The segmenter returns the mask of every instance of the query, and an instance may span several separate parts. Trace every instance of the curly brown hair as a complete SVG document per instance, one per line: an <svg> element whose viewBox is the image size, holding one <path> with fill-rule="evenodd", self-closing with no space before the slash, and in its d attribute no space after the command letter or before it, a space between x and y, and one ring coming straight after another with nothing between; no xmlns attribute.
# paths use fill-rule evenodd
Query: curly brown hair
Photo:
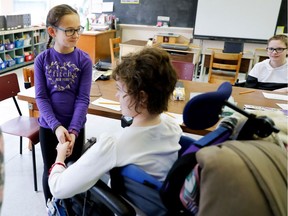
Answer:
<svg viewBox="0 0 288 216"><path fill-rule="evenodd" d="M47 13L46 23L46 27L53 26L58 26L59 23L62 17L66 15L73 14L78 14L78 13L75 9L70 6L66 4L62 4L55 6L49 10L48 15ZM51 43L53 38L49 34L49 38L47 44L47 49L50 48L50 43Z"/></svg>
<svg viewBox="0 0 288 216"><path fill-rule="evenodd" d="M150 114L159 114L168 109L168 103L177 81L177 74L173 67L171 63L169 54L165 51L158 48L145 48L139 52L130 54L130 55L124 57L120 64L113 70L112 77L116 80L120 80L125 83L127 90L127 94L131 96L134 100L134 103L129 105L131 106L135 104L135 110L139 113L141 102L141 92L145 92L148 98L146 103L147 109Z"/></svg>

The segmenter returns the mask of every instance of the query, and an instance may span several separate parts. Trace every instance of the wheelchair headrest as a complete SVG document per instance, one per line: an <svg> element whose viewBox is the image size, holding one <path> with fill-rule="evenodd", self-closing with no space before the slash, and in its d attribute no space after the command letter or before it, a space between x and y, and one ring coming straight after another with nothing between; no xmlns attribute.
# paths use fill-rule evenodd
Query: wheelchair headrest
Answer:
<svg viewBox="0 0 288 216"><path fill-rule="evenodd" d="M230 96L232 92L232 85L228 82L224 82L218 87L217 91L213 92L209 92L198 95L192 98L185 106L183 113L183 121L186 126L191 129L198 130L202 130L213 126L219 121L219 117L222 111L222 107L224 106L225 101L227 101Z"/></svg>

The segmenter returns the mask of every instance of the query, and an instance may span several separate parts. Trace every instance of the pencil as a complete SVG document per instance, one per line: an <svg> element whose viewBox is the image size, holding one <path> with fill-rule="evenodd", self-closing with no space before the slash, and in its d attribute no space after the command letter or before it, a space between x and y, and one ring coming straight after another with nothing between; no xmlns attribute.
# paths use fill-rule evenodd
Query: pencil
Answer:
<svg viewBox="0 0 288 216"><path fill-rule="evenodd" d="M99 102L99 104L103 104L112 105L120 105L120 103L118 102Z"/></svg>
<svg viewBox="0 0 288 216"><path fill-rule="evenodd" d="M249 90L247 91L239 92L240 96L242 94L245 94L255 92L255 90Z"/></svg>
<svg viewBox="0 0 288 216"><path fill-rule="evenodd" d="M175 116L167 112L164 112L165 114L173 118L175 118Z"/></svg>

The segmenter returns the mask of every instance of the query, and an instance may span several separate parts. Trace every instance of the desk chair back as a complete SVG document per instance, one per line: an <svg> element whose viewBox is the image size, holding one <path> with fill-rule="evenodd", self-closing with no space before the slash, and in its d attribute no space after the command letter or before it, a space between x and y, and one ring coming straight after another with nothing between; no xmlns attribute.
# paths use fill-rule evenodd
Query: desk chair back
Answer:
<svg viewBox="0 0 288 216"><path fill-rule="evenodd" d="M116 66L117 62L118 61L119 61L120 48L121 38L119 37L115 38L110 38L109 41L110 48L111 62L113 69Z"/></svg>
<svg viewBox="0 0 288 216"><path fill-rule="evenodd" d="M254 55L254 63L252 64L256 65L255 64L269 58L268 53L267 55L267 50L264 48L255 48Z"/></svg>
<svg viewBox="0 0 288 216"><path fill-rule="evenodd" d="M26 89L31 87L34 86L34 69L33 67L27 68L29 67L24 67L23 70L24 86Z"/></svg>
<svg viewBox="0 0 288 216"><path fill-rule="evenodd" d="M209 83L213 83L220 84L227 81L234 85L238 78L238 75L240 68L242 56L242 53L236 54L219 52L215 52L213 49L211 57L209 69L208 80Z"/></svg>
<svg viewBox="0 0 288 216"><path fill-rule="evenodd" d="M22 143L23 137L27 138L31 141L32 145L32 159L34 179L34 188L37 192L36 164L35 155L35 150L34 145L39 142L39 127L37 118L31 117L23 116L17 101L16 98L17 94L20 90L17 75L14 73L8 75L0 76L0 101L7 99L13 99L15 105L18 112L18 116L11 119L7 121L1 125L2 132L12 135L19 136L20 138L20 154L22 154Z"/></svg>
<svg viewBox="0 0 288 216"><path fill-rule="evenodd" d="M178 75L178 79L189 80L191 81L193 78L194 68L194 64L190 62L185 62L172 60L172 64Z"/></svg>

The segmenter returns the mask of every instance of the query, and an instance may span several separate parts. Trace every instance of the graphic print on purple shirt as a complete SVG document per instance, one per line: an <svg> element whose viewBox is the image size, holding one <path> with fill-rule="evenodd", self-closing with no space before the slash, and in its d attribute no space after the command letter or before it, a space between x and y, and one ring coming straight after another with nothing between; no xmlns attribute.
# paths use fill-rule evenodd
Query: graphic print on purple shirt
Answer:
<svg viewBox="0 0 288 216"><path fill-rule="evenodd" d="M63 91L66 89L70 89L72 84L75 83L75 79L77 78L77 74L80 70L76 65L71 63L70 61L68 62L64 62L62 66L60 62L54 61L56 62L51 62L51 65L47 65L46 67L47 73L47 78L52 86L58 90L59 91Z"/></svg>

